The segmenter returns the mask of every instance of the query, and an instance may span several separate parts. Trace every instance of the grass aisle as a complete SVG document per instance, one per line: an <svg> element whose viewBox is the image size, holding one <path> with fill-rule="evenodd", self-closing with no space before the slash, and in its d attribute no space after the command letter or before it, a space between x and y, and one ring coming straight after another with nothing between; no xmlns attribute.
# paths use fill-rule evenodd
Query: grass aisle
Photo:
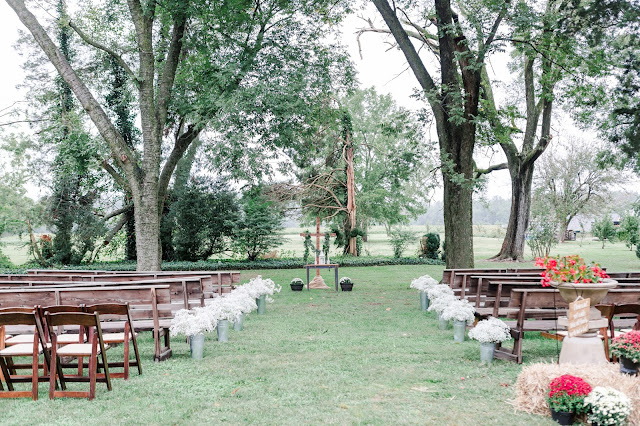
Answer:
<svg viewBox="0 0 640 426"><path fill-rule="evenodd" d="M243 274L243 281L260 273L283 285L283 290L267 308L266 315L251 314L245 321L245 331L230 331L230 342L219 344L212 334L207 337L204 360L197 362L191 361L186 343L179 338L173 339L174 356L163 364L151 361L152 343L147 332L141 338L144 374L128 381L114 380L112 393L99 383L95 401L64 399L48 401L45 384L40 385L40 400L1 400L2 424L201 424L209 423L260 424L553 424L549 419L515 412L506 401L514 396L513 384L522 366L497 360L491 367L479 366L478 342L453 343L452 330L439 331L434 314L420 313L418 294L407 287L411 279L426 273L440 279L443 267L394 266L340 269L341 276L350 276L355 282L353 293L326 291L292 292L287 283L300 272L294 271L255 271ZM527 363L555 358L555 342L533 337L525 340L524 354ZM109 359L119 359L121 347L108 351ZM88 384L74 384L73 388L86 388Z"/></svg>

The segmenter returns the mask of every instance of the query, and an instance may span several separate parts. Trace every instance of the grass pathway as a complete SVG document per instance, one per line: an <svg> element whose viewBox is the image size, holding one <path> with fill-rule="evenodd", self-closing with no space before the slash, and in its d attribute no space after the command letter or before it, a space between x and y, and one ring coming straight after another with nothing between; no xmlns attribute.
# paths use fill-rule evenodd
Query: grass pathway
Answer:
<svg viewBox="0 0 640 426"><path fill-rule="evenodd" d="M246 320L244 332L231 331L229 343L219 344L212 335L207 336L204 359L197 363L190 359L187 345L180 339L173 339L174 357L163 363L151 362L152 343L146 332L141 340L144 374L132 377L129 381L115 380L112 393L99 384L95 401L64 399L49 401L45 392L46 386L41 384L40 400L1 400L2 424L248 424L483 424L552 424L549 419L515 412L505 401L513 397L513 384L522 366L496 360L491 367L480 366L478 343L473 341L454 344L451 330L439 331L434 314L420 313L417 293L407 287L411 279L426 273L440 279L442 267L394 266L341 269L341 276L349 276L356 282L353 293L327 291L291 292L288 283L296 271L255 271L243 274L243 280L260 273L283 285L283 290L267 308L266 315L251 314ZM527 362L554 359L556 343L534 337L525 341L524 355ZM121 347L108 352L110 359L116 359L121 352Z"/></svg>

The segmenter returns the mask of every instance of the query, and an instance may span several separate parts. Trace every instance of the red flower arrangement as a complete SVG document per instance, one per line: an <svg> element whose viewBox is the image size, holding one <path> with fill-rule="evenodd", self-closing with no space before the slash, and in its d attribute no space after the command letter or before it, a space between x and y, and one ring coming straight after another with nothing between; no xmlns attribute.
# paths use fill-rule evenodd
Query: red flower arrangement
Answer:
<svg viewBox="0 0 640 426"><path fill-rule="evenodd" d="M623 334L614 338L610 346L612 354L618 357L623 357L628 359L635 363L640 362L640 331L635 331L635 330Z"/></svg>
<svg viewBox="0 0 640 426"><path fill-rule="evenodd" d="M603 269L596 263L592 262L591 265L586 265L584 259L577 255L572 255L568 256L564 256L537 258L535 265L546 268L541 274L542 278L541 282L543 287L549 286L551 281L558 282L585 283L597 283L609 277Z"/></svg>
<svg viewBox="0 0 640 426"><path fill-rule="evenodd" d="M582 378L570 375L563 375L552 380L550 384L550 389L547 401L550 408L555 411L574 412L579 413L584 411L584 399L592 390L591 386L585 381Z"/></svg>

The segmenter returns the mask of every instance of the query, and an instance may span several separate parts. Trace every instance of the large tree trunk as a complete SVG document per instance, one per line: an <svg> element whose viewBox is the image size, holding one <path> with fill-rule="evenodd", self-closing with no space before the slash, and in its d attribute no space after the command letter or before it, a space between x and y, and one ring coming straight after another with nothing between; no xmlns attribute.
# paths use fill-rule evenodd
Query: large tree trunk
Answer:
<svg viewBox="0 0 640 426"><path fill-rule="evenodd" d="M531 190L535 163L530 163L520 164L519 167L510 167L510 171L512 186L511 209L505 237L500 252L490 260L505 260L524 261L525 234L528 227L531 204Z"/></svg>
<svg viewBox="0 0 640 426"><path fill-rule="evenodd" d="M160 219L161 207L164 203L159 202L157 191L151 189L140 195L134 194L135 211L134 209L135 220L137 263L137 271L161 271L161 266L162 253L160 242Z"/></svg>
<svg viewBox="0 0 640 426"><path fill-rule="evenodd" d="M474 264L473 253L473 237L472 226L468 225L472 223L472 195L473 191L471 188L452 183L448 177L444 176L444 218L445 232L446 264L447 268L472 268Z"/></svg>

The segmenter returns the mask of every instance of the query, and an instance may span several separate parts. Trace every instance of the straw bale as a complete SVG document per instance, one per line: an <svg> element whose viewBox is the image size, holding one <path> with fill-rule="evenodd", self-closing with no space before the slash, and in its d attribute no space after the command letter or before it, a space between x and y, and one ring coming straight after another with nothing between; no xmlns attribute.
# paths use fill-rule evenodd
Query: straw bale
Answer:
<svg viewBox="0 0 640 426"><path fill-rule="evenodd" d="M574 375L582 378L593 387L598 386L604 386L616 389L624 393L631 399L633 407L628 424L640 426L640 378L619 373L619 364L595 365L582 365L537 363L525 366L516 381L516 398L510 402L516 409L534 414L550 416L550 412L546 401L549 383L555 378L564 374Z"/></svg>

